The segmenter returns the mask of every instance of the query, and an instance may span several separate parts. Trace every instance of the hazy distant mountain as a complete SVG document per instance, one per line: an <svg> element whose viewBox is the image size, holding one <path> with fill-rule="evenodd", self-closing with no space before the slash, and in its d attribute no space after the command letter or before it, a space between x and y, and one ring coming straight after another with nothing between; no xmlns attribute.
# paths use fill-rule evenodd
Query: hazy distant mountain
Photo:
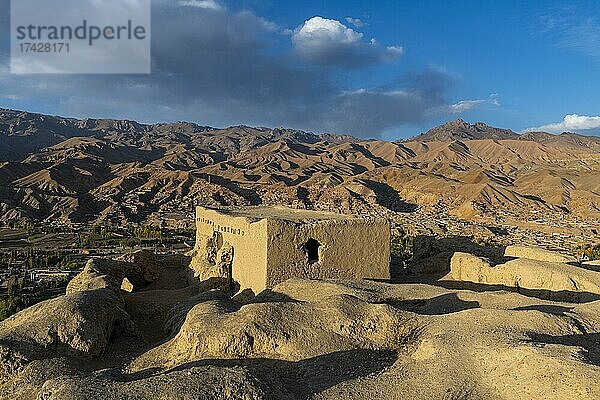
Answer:
<svg viewBox="0 0 600 400"><path fill-rule="evenodd" d="M470 140L491 139L501 140L502 139L518 139L519 135L510 130L491 127L482 122L478 122L471 124L461 119L458 119L434 128L414 138L416 140L425 142L434 141Z"/></svg>
<svg viewBox="0 0 600 400"><path fill-rule="evenodd" d="M349 136L312 134L296 130L240 126L218 129L185 122L147 125L121 120L80 120L3 110L0 114L0 220L25 219L69 222L88 221L113 223L161 221L166 214L188 214L196 203L211 205L276 204L341 211L407 211L410 204L428 206L440 202L463 216L487 210L542 210L546 213L572 212L583 217L600 217L600 139L572 134L552 135L545 133L517 134L511 131L457 120L433 129L413 140L402 142L357 139Z"/></svg>
<svg viewBox="0 0 600 400"><path fill-rule="evenodd" d="M483 140L487 139L498 140L519 140L532 141L541 144L566 144L597 149L600 144L600 137L594 136L586 136L568 132L564 132L559 135L542 132L529 132L522 134L517 134L511 130L492 127L482 122L478 122L471 124L461 119L448 122L432 129L413 138L407 141L414 140L424 142L447 141L476 140Z"/></svg>
<svg viewBox="0 0 600 400"><path fill-rule="evenodd" d="M600 137L594 136L587 136L568 132L564 132L559 135L556 135L544 132L528 132L520 135L520 140L529 140L544 144L556 144L560 143L565 144L570 144L575 146L588 147L600 150Z"/></svg>

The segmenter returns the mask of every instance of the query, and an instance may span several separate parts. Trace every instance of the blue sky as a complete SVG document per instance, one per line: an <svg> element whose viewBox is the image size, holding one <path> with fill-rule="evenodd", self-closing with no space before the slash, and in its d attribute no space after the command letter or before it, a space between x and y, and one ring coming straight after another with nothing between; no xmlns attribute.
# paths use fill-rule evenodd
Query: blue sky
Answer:
<svg viewBox="0 0 600 400"><path fill-rule="evenodd" d="M587 134L598 132L600 119L600 2L518 1L287 1L261 0L220 1L216 0L153 0L153 73L147 76L49 75L10 75L7 70L8 0L0 0L0 24L4 38L0 47L0 106L69 116L130 118L146 122L185 120L216 126L239 124L292 127L320 132L350 133L358 136L391 139L409 137L456 117L520 131L538 127L556 133L566 130Z"/></svg>

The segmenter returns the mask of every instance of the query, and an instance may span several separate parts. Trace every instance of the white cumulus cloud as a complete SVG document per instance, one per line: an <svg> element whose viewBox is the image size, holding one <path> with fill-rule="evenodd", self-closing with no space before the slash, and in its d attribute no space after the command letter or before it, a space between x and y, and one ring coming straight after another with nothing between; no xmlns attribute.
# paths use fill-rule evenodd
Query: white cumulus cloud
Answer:
<svg viewBox="0 0 600 400"><path fill-rule="evenodd" d="M526 129L525 132L544 131L544 132L553 133L572 132L592 130L600 128L600 116L587 116L575 114L569 114L564 117L563 121Z"/></svg>
<svg viewBox="0 0 600 400"><path fill-rule="evenodd" d="M317 64L326 65L335 65L357 67L398 59L403 53L403 48L399 46L390 46L382 48L375 39L365 40L363 33L356 31L337 20L316 16L307 20L292 33L292 43L299 54L308 60Z"/></svg>
<svg viewBox="0 0 600 400"><path fill-rule="evenodd" d="M342 44L354 44L361 41L363 34L355 31L336 20L324 18L317 16L306 21L298 31L294 35L293 39L299 46L310 47L320 47L333 44L335 45Z"/></svg>

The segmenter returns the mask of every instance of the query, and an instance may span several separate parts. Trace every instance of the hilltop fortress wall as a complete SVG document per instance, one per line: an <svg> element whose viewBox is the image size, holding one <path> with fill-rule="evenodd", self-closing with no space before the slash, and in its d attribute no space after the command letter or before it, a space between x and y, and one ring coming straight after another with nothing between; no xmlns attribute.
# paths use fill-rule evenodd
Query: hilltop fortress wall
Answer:
<svg viewBox="0 0 600 400"><path fill-rule="evenodd" d="M390 245L390 223L382 219L353 217L330 213L289 209L281 207L254 207L243 209L213 209L197 206L196 213L197 236L196 241L196 258L200 257L205 271L213 271L208 275L226 277L239 284L240 289L250 289L256 294L293 277L316 279L359 279L364 278L389 279Z"/></svg>

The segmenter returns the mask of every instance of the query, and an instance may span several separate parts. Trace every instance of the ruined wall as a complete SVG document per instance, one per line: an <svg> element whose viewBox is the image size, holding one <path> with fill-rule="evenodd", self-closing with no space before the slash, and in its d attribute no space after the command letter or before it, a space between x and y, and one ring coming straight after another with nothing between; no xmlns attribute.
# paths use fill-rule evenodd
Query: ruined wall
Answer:
<svg viewBox="0 0 600 400"><path fill-rule="evenodd" d="M449 281L472 282L472 283L516 288L520 291L535 291L539 297L562 301L585 301L596 300L600 294L600 277L597 272L569 264L535 260L524 258L515 259L492 267L488 260L466 253L456 252L451 260L451 272L442 279Z"/></svg>
<svg viewBox="0 0 600 400"><path fill-rule="evenodd" d="M389 279L390 251L390 226L386 220L369 219L365 220L357 219L335 220L328 220L300 222L281 220L269 220L267 232L268 241L267 246L267 286L271 287L291 277L315 279L357 279L366 278ZM319 242L318 255L318 262L310 262L305 245L310 238Z"/></svg>
<svg viewBox="0 0 600 400"><path fill-rule="evenodd" d="M201 281L214 277L224 277L224 270L220 267L231 259L229 252L233 252L232 279L240 285L240 289L252 289L255 294L293 277L313 279L360 279L365 278L390 279L390 226L387 220L370 218L365 219L322 213L272 208L249 209L236 212L221 211L197 207L196 225L197 235L194 264L203 272L197 274ZM313 246L308 248L309 239Z"/></svg>
<svg viewBox="0 0 600 400"><path fill-rule="evenodd" d="M209 256L211 262L218 262L220 249L225 249L230 245L233 249L232 276L234 281L239 282L241 289L252 288L256 294L266 288L266 284L267 220L254 221L245 217L235 217L219 213L218 211L197 207L196 214L196 226L197 230L196 241L196 248L200 254L206 247L210 247L211 242L215 242L214 254Z"/></svg>

